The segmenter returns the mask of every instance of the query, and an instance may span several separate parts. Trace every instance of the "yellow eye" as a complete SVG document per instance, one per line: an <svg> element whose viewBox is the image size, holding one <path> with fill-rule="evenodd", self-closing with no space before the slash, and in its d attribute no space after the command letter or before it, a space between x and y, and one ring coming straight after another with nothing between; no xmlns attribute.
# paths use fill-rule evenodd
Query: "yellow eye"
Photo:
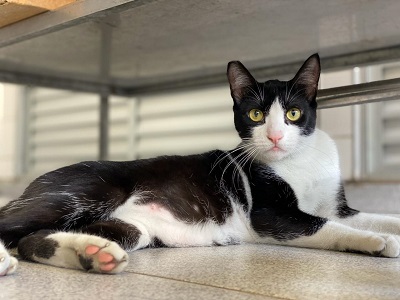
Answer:
<svg viewBox="0 0 400 300"><path fill-rule="evenodd" d="M254 109L250 110L249 114L249 118L253 121L255 122L259 122L259 121L263 120L264 115L263 112L257 109Z"/></svg>
<svg viewBox="0 0 400 300"><path fill-rule="evenodd" d="M300 109L296 108L292 108L288 110L286 114L287 119L289 119L291 121L296 121L301 117L301 113Z"/></svg>

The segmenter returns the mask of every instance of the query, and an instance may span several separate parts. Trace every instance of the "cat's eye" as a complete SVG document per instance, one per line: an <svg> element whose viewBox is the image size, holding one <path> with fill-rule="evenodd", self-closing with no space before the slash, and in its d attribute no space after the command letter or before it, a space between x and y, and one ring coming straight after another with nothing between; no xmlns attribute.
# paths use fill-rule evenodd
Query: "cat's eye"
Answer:
<svg viewBox="0 0 400 300"><path fill-rule="evenodd" d="M249 113L249 117L252 121L256 122L260 122L259 121L263 120L264 116L263 112L260 110L256 109L252 109L252 111L251 109Z"/></svg>
<svg viewBox="0 0 400 300"><path fill-rule="evenodd" d="M289 120L294 122L295 121L299 120L300 116L301 118L301 113L300 109L296 108L292 108L288 110L286 114L287 119L289 119Z"/></svg>

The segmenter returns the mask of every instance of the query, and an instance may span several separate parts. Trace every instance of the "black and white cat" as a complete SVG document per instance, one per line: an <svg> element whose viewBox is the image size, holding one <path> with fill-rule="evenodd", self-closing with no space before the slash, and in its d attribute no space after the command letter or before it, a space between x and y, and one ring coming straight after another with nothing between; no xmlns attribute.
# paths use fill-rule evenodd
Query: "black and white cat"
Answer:
<svg viewBox="0 0 400 300"><path fill-rule="evenodd" d="M265 243L343 251L353 251L388 257L398 257L400 253L400 219L358 212L348 207L341 182L337 149L332 139L325 133L316 128L316 97L320 71L319 55L309 57L293 79L287 82L274 80L259 84L240 62L230 62L227 71L233 100L234 123L243 142L230 152L217 150L197 155L160 157L152 159L123 162L96 161L79 163L50 172L34 180L19 198L11 202L0 210L0 237L7 248L17 247L22 259L63 267L87 270L103 273L120 273L128 263L128 252L147 247L161 245L172 247L206 246L248 243ZM16 269L17 261L2 247L0 251L0 274L10 274Z"/></svg>

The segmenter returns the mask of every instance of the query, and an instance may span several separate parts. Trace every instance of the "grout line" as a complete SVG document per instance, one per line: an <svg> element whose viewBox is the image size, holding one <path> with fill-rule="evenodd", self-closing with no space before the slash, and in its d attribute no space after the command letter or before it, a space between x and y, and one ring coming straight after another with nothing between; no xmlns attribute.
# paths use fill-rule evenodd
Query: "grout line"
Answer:
<svg viewBox="0 0 400 300"><path fill-rule="evenodd" d="M127 273L144 276L162 279L175 281L177 282L193 284L205 287L208 287L220 289L247 294L248 294L265 297L269 297L274 299L289 300L294 300L294 298L285 298L267 295L254 292L241 290L239 289L229 288L218 286L211 285L203 283L195 282L179 279L161 276L159 275L147 274L139 272L131 271L124 271Z"/></svg>

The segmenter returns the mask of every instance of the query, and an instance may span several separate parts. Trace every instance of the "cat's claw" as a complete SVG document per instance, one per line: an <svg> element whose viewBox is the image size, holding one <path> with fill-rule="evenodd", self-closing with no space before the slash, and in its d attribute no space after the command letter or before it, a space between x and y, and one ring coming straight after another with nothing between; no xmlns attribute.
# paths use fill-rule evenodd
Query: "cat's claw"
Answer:
<svg viewBox="0 0 400 300"><path fill-rule="evenodd" d="M11 256L6 252L1 252L0 255L0 276L10 275L16 271L18 264L18 260L15 258Z"/></svg>
<svg viewBox="0 0 400 300"><path fill-rule="evenodd" d="M119 245L114 242L109 241L101 238L97 238L90 241L86 246L83 251L77 251L81 265L85 269L92 272L115 274L123 271L127 265L129 259L128 255Z"/></svg>

